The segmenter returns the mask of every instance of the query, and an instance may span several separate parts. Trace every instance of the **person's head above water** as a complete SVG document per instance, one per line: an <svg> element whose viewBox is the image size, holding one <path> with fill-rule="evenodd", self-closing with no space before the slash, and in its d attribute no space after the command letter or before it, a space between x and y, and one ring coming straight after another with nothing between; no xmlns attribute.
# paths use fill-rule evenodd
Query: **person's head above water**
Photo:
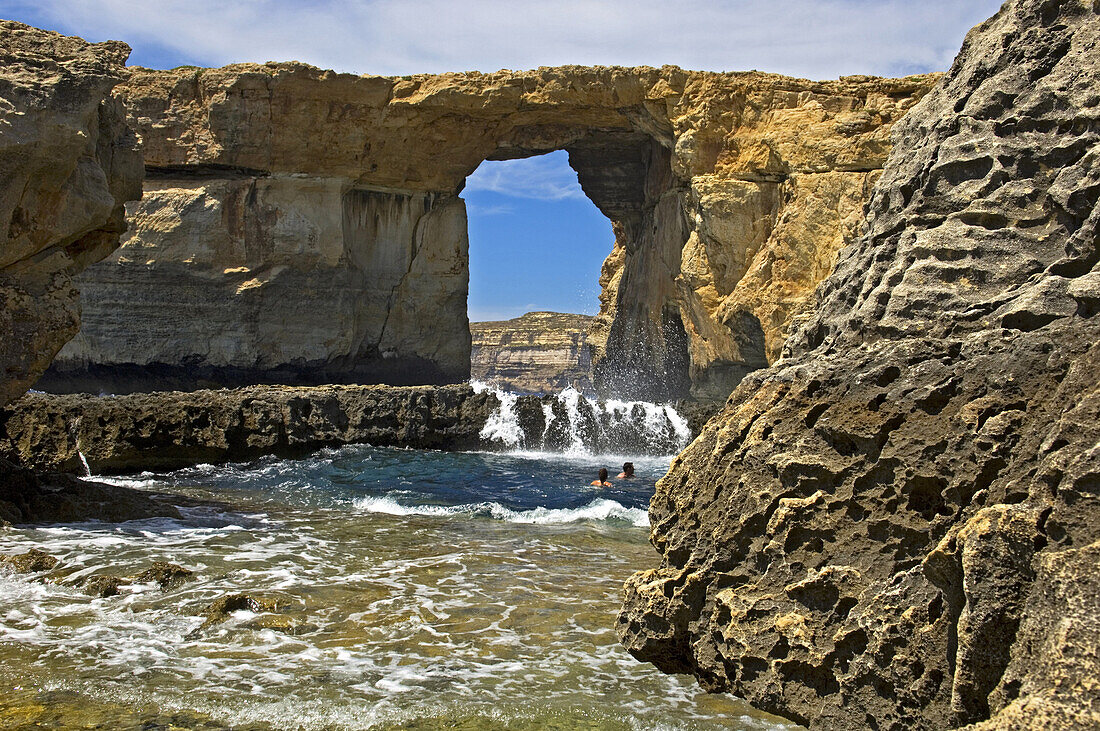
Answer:
<svg viewBox="0 0 1100 731"><path fill-rule="evenodd" d="M598 479L589 484L593 485L592 486L609 487L612 485L607 482L608 474L608 470L605 468L601 468L598 473Z"/></svg>
<svg viewBox="0 0 1100 731"><path fill-rule="evenodd" d="M609 474L607 468L601 468L598 473L598 478L599 476L600 481L606 481Z"/></svg>
<svg viewBox="0 0 1100 731"><path fill-rule="evenodd" d="M635 470L634 466L632 462L625 462L623 465L623 472L616 476L619 478L630 478L634 477Z"/></svg>

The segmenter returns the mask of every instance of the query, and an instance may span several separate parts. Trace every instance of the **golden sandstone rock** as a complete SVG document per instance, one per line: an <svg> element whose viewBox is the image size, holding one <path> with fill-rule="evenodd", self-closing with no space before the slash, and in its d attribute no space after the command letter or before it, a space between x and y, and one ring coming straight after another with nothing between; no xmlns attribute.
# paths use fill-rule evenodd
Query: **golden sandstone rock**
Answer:
<svg viewBox="0 0 1100 731"><path fill-rule="evenodd" d="M1100 725L1100 294L1100 5L1092 0L1009 0L994 17L973 29L943 80L893 129L894 147L873 190L864 234L841 252L811 311L787 339L781 360L745 379L658 484L649 515L661 564L627 579L617 631L631 653L668 671L693 673L708 690L733 692L756 706L816 729L1096 729ZM838 211L836 230L849 225L855 212L822 173L799 188L807 204ZM810 267L808 258L782 261L786 267ZM783 282L774 264L765 280Z"/></svg>
<svg viewBox="0 0 1100 731"><path fill-rule="evenodd" d="M130 208L131 231L118 253L82 277L86 327L58 360L47 382L52 387L121 390L269 382L450 383L468 378L470 344L465 305L469 263L463 181L482 161L525 157L565 148L586 194L612 220L617 242L602 271L602 309L588 336L597 388L606 394L663 399L689 395L723 399L745 373L775 360L793 317L805 310L815 284L830 271L837 249L856 232L863 204L887 152L889 127L933 85L935 75L893 79L857 77L819 83L760 73L705 73L678 69L569 67L392 78L338 74L295 63L238 64L218 69L134 70L121 92L144 147L148 175L144 200Z"/></svg>
<svg viewBox="0 0 1100 731"><path fill-rule="evenodd" d="M74 335L80 325L80 302L71 277L114 249L125 226L123 202L140 197L141 161L136 139L125 123L121 106L110 91L122 78L129 47L116 41L94 44L9 21L0 21L0 208L0 220L8 224L0 249L0 407L24 393L46 368L60 347Z"/></svg>

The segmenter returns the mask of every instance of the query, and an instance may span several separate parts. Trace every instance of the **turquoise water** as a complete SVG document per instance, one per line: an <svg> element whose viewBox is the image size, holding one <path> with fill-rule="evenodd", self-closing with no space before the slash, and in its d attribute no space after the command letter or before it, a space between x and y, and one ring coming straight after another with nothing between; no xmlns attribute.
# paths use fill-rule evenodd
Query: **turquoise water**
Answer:
<svg viewBox="0 0 1100 731"><path fill-rule="evenodd" d="M448 728L771 729L783 727L732 697L704 695L690 678L667 676L631 658L619 645L613 629L623 579L658 560L647 539L646 505L669 457L634 457L638 477L605 490L588 486L601 465L615 474L627 457L528 453L447 453L353 446L322 451L304 460L268 460L111 480L120 484L176 495L185 519L42 526L0 532L0 552L10 554L38 547L61 560L57 568L40 576L0 575L0 726L44 724L66 727ZM192 579L166 591L151 582L125 585L115 597L87 597L78 585L90 574L135 575L160 559L194 571ZM245 592L257 602L210 624L203 612L221 596Z"/></svg>

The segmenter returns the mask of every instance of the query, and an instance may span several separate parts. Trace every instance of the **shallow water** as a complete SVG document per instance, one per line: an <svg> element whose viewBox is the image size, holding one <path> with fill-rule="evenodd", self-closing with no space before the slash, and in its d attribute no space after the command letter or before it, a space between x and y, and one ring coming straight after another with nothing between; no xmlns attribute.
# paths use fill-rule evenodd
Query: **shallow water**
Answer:
<svg viewBox="0 0 1100 731"><path fill-rule="evenodd" d="M634 458L639 477L606 490L587 486L600 465L618 469L623 458L540 454L444 453L354 446L320 452L304 460L265 459L249 464L199 468L111 481L185 496L184 520L137 521L118 525L91 523L10 529L0 533L0 552L10 554L38 547L62 560L57 569L41 577L0 574L0 725L159 727L614 729L691 728L774 729L783 726L729 696L706 696L690 678L667 676L629 656L619 645L613 628L622 580L657 560L647 541L646 505L669 458ZM73 584L92 574L135 575L159 559L194 570L194 579L168 592L152 584L126 586L116 597L90 598ZM242 592L276 605L271 612L236 611L224 622L204 627L204 608L221 596Z"/></svg>

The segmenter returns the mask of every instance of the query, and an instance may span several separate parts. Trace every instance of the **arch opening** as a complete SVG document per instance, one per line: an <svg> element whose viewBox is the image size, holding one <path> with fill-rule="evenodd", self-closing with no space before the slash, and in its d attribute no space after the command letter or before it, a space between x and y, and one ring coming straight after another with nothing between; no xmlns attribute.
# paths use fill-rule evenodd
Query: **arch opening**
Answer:
<svg viewBox="0 0 1100 731"><path fill-rule="evenodd" d="M583 192L564 149L544 154L501 161L486 160L467 178L461 195L466 203L469 239L469 278L468 309L471 332L471 377L512 391L530 393L552 393L573 385L586 393L594 390L590 353L586 343L588 329L601 307L599 274L614 245L615 237L610 221Z"/></svg>

